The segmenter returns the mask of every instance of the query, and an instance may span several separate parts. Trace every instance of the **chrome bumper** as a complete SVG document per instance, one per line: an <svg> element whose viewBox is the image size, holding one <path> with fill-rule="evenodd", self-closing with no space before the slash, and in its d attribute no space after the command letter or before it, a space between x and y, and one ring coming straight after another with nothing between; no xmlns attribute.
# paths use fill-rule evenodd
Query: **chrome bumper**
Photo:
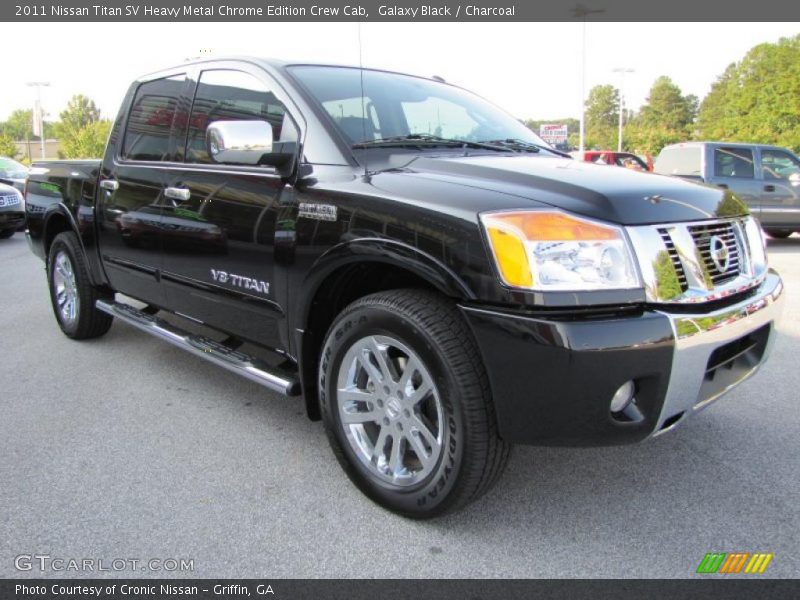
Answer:
<svg viewBox="0 0 800 600"><path fill-rule="evenodd" d="M674 428L692 414L707 406L756 372L768 357L775 338L774 326L780 315L784 301L782 280L776 272L770 270L754 295L739 303L714 312L693 314L662 312L670 321L675 339L675 348L671 372L666 396L654 435L658 435ZM719 368L727 371L722 374L715 388L713 379L717 373L709 371L709 364L716 351L722 351L742 340L742 349L731 347L730 352L735 356ZM762 344L748 355L745 349L750 335L768 336Z"/></svg>

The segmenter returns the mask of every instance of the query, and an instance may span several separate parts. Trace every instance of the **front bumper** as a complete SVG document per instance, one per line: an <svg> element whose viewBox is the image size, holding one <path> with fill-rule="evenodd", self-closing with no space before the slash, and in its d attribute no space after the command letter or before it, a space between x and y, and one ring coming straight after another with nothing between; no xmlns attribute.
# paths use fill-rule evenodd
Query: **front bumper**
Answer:
<svg viewBox="0 0 800 600"><path fill-rule="evenodd" d="M25 213L20 210L0 210L0 230L5 230L10 229L19 230L25 226Z"/></svg>
<svg viewBox="0 0 800 600"><path fill-rule="evenodd" d="M783 305L783 284L778 274L770 270L762 284L735 303L706 313L667 312L662 310L646 310L635 315L583 317L572 315L552 318L505 312L469 305L461 307L475 335L488 372L501 436L512 443L583 446L620 444L636 442L674 428L688 416L705 407L751 375L765 362L775 337L775 325ZM616 390L630 379L635 382L636 419L622 419L611 414L608 406Z"/></svg>

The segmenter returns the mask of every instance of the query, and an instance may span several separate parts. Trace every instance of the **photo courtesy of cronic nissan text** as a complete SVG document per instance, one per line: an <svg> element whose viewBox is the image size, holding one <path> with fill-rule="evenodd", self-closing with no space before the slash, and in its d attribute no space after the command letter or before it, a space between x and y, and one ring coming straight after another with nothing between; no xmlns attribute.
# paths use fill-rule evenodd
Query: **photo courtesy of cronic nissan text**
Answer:
<svg viewBox="0 0 800 600"><path fill-rule="evenodd" d="M679 0L660 5L632 0L476 1L270 0L119 0L14 1L2 6L0 104L0 600L153 600L230 598L416 600L568 598L800 598L800 5L770 0L753 5Z"/></svg>

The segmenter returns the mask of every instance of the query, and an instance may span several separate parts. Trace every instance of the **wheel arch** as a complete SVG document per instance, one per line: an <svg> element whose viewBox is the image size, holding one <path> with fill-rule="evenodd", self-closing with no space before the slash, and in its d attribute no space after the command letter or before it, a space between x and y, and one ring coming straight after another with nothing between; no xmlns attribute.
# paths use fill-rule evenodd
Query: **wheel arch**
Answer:
<svg viewBox="0 0 800 600"><path fill-rule="evenodd" d="M296 312L293 322L301 382L308 416L313 420L320 420L317 384L317 365L326 333L336 317L347 305L360 298L376 292L405 288L418 288L436 292L456 300L475 299L475 293L453 270L434 257L418 249L401 243L383 239L364 239L336 246L320 257L309 272L299 296L302 300Z"/></svg>

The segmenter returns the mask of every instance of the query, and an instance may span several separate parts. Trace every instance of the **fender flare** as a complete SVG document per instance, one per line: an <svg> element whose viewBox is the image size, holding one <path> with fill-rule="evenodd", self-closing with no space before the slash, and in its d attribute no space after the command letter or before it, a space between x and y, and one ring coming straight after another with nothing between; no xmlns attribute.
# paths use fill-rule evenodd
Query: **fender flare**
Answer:
<svg viewBox="0 0 800 600"><path fill-rule="evenodd" d="M429 283L439 291L447 296L464 300L476 299L476 294L454 271L439 259L413 246L385 238L362 238L338 244L327 251L317 259L309 271L303 283L300 296L304 303L294 315L292 327L296 330L305 328L314 298L328 277L338 270L349 265L366 262L390 265L410 272Z"/></svg>

